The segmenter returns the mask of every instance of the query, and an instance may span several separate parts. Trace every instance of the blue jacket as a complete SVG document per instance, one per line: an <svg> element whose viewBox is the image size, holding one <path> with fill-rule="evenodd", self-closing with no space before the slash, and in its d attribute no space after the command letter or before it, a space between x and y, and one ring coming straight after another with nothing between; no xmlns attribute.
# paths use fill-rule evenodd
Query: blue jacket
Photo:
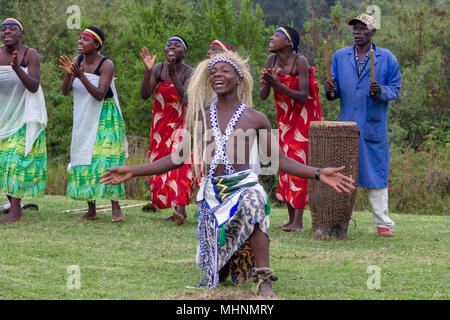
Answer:
<svg viewBox="0 0 450 320"><path fill-rule="evenodd" d="M356 122L360 131L359 144L359 164L358 185L367 188L386 188L388 184L389 164L389 148L387 118L389 101L397 99L401 83L401 74L399 65L395 57L389 50L373 45L374 53L375 80L381 85L381 94L375 98L370 97L371 62L369 61L359 79L355 59L355 46L347 47L336 51L332 58L332 76L336 84L335 98L340 98L340 108L339 121L352 121Z"/></svg>

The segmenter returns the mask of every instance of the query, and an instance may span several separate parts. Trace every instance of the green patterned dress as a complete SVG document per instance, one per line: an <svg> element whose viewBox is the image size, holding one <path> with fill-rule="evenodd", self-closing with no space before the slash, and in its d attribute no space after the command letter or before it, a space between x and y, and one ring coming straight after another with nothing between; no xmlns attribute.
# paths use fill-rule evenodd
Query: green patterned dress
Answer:
<svg viewBox="0 0 450 320"><path fill-rule="evenodd" d="M125 191L124 184L114 185L104 185L99 183L100 179L99 176L108 170L105 169L125 165L125 127L120 113L113 99L109 98L104 100L101 112L92 159L90 165L81 165L70 168L70 173L67 191L67 197L77 200L84 200L107 199L117 200L125 197Z"/></svg>
<svg viewBox="0 0 450 320"><path fill-rule="evenodd" d="M25 158L26 124L20 129L9 137L0 141L0 193L9 195L16 198L28 198L43 197L46 183L47 173L46 139L44 129L40 134L34 143L31 151Z"/></svg>

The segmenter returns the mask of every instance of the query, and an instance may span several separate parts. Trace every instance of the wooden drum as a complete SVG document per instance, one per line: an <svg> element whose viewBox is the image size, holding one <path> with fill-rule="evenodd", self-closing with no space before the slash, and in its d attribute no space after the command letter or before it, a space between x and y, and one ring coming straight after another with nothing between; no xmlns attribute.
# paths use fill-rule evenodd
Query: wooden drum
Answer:
<svg viewBox="0 0 450 320"><path fill-rule="evenodd" d="M358 148L359 130L355 122L345 122L315 121L310 123L309 140L309 160L308 165L321 168L328 167L338 167L345 166L343 173L353 179L357 184L358 170ZM316 180L308 180L308 191L309 203L312 219L312 226L315 238L327 240L338 239L345 239L350 219L352 214L356 195L356 188L350 195L346 193L338 193L332 188Z"/></svg>

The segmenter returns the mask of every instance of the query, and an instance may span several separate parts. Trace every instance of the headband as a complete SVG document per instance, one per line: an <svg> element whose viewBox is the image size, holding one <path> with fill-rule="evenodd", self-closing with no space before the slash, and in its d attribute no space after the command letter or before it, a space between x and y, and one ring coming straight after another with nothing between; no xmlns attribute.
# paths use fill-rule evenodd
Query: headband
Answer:
<svg viewBox="0 0 450 320"><path fill-rule="evenodd" d="M22 24L16 19L12 18L8 18L3 21L12 20L16 23L2 23L1 27L6 26L10 26L14 25L19 27L22 32L24 30Z"/></svg>
<svg viewBox="0 0 450 320"><path fill-rule="evenodd" d="M292 46L295 52L298 53L298 44L296 40L292 38L285 28L281 27L280 27L274 32L278 32L284 35L292 42Z"/></svg>
<svg viewBox="0 0 450 320"><path fill-rule="evenodd" d="M167 42L177 42L182 44L186 52L187 50L187 45L184 40L179 37L175 36L171 37Z"/></svg>
<svg viewBox="0 0 450 320"><path fill-rule="evenodd" d="M220 57L222 58L217 58L212 60L209 65L208 69L208 73L211 73L211 71L215 64L220 63L218 62L223 62L227 63L232 66L242 79L243 77L243 76L242 72L235 62L232 60L226 57Z"/></svg>
<svg viewBox="0 0 450 320"><path fill-rule="evenodd" d="M103 45L103 42L100 36L96 33L90 29L89 30L88 28L83 31L85 32L82 32L82 35L89 37L100 42L101 45Z"/></svg>
<svg viewBox="0 0 450 320"><path fill-rule="evenodd" d="M220 40L214 40L210 45L220 46L221 47L226 51L227 50L231 50L229 51L235 52L235 49L232 47L222 43Z"/></svg>

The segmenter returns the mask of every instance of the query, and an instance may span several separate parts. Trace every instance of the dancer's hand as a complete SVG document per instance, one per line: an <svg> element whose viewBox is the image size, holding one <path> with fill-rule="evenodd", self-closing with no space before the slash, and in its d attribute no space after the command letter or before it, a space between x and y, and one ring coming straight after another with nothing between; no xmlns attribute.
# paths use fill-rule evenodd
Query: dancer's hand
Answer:
<svg viewBox="0 0 450 320"><path fill-rule="evenodd" d="M172 78L175 74L176 76L176 56L175 52L171 51L170 50L167 56L168 62L168 70L169 76Z"/></svg>
<svg viewBox="0 0 450 320"><path fill-rule="evenodd" d="M153 68L155 64L157 56L155 55L152 57L148 49L149 48L143 47L141 50L141 51L140 55L142 59L147 71L151 71Z"/></svg>
<svg viewBox="0 0 450 320"><path fill-rule="evenodd" d="M71 70L73 75L81 80L82 77L84 77L84 71L83 62L81 62L81 66L78 66L78 64L73 62L72 62L71 66Z"/></svg>
<svg viewBox="0 0 450 320"><path fill-rule="evenodd" d="M71 70L72 64L72 63L68 57L66 56L60 56L59 62L60 62L59 68L63 70L68 74L72 74L72 68Z"/></svg>
<svg viewBox="0 0 450 320"><path fill-rule="evenodd" d="M263 70L262 77L263 82L264 80L265 85L275 88L280 84L280 81L278 79L278 75L281 71L281 68L275 69L269 68L267 68Z"/></svg>
<svg viewBox="0 0 450 320"><path fill-rule="evenodd" d="M11 65L13 69L17 69L19 67L18 60L18 51L16 50L14 50L12 54L12 62L9 64Z"/></svg>
<svg viewBox="0 0 450 320"><path fill-rule="evenodd" d="M354 183L356 182L352 179L344 175L340 172L344 170L346 166L343 166L339 168L325 168L320 171L319 180L324 183L330 186L336 190L336 192L340 193L343 191L349 194L355 189Z"/></svg>
<svg viewBox="0 0 450 320"><path fill-rule="evenodd" d="M264 78L264 74L268 72L268 68L264 68L262 72L261 73L261 84L263 85L267 85L267 83L265 79Z"/></svg>
<svg viewBox="0 0 450 320"><path fill-rule="evenodd" d="M105 173L100 176L101 180L99 182L106 185L113 184L115 185L123 183L127 181L133 177L133 174L130 166L122 166L121 167L109 168L106 170L109 171Z"/></svg>

